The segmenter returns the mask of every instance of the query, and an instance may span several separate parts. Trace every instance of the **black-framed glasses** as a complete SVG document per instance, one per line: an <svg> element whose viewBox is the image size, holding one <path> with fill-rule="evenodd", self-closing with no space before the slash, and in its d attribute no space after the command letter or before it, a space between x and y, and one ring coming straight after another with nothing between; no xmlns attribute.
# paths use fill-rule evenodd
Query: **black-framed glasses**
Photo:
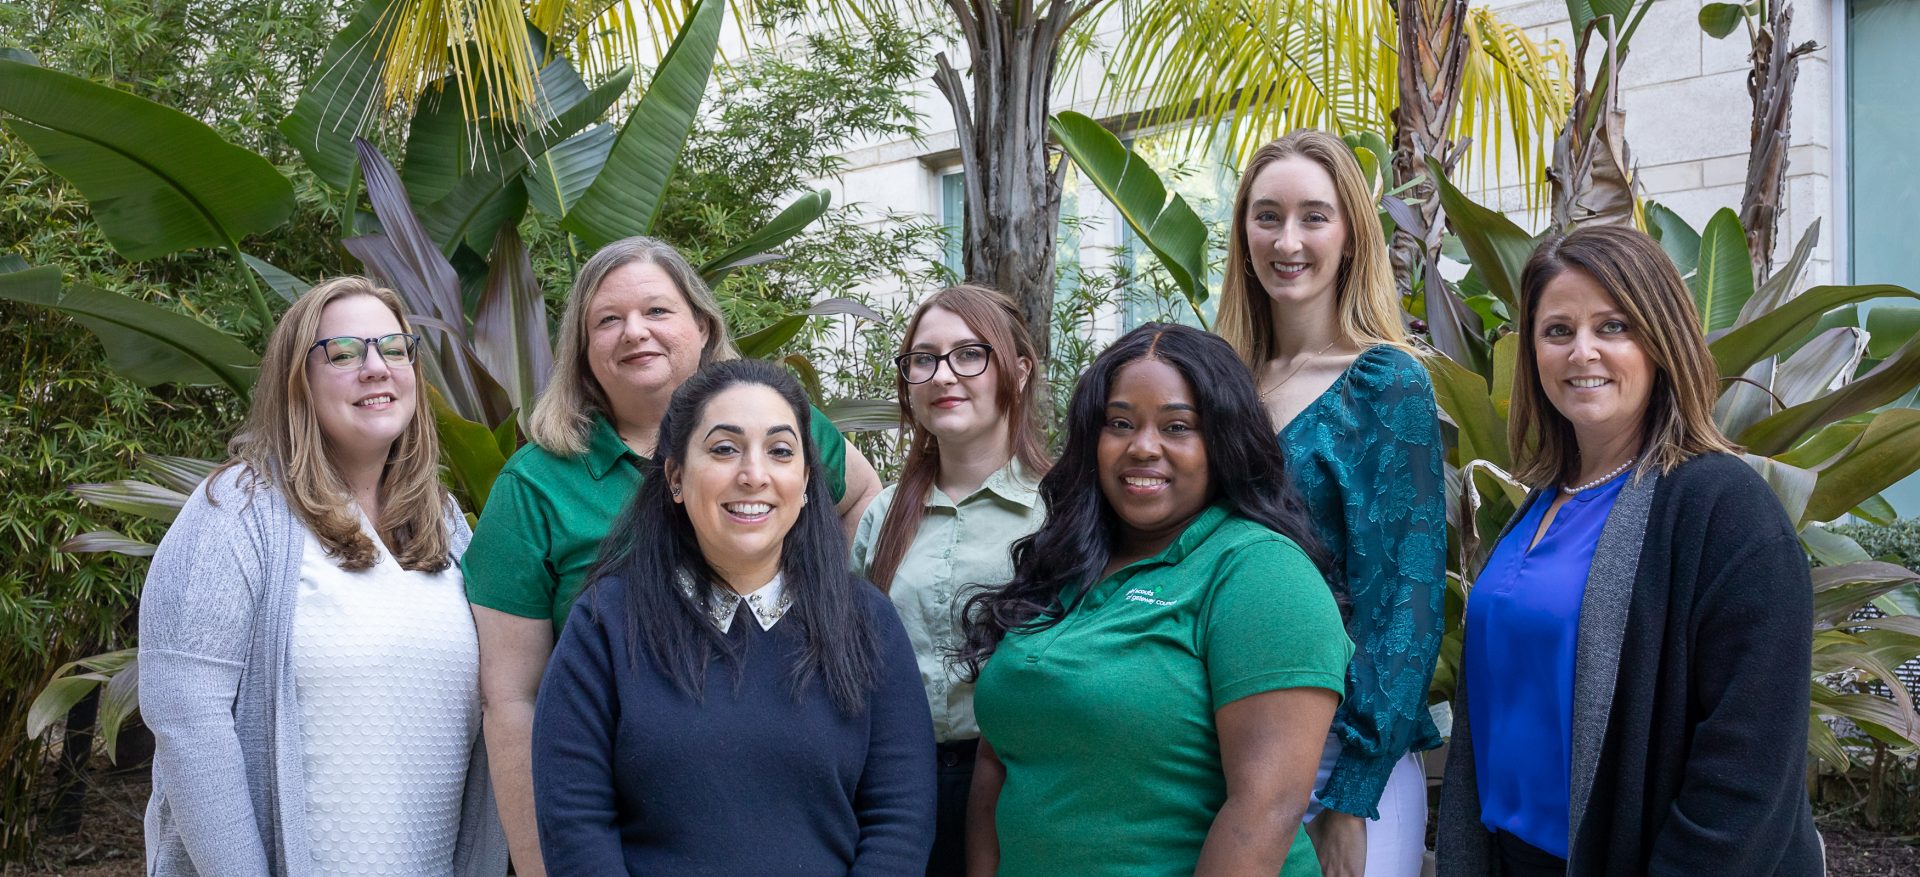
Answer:
<svg viewBox="0 0 1920 877"><path fill-rule="evenodd" d="M309 349L322 349L324 360L332 367L343 370L357 369L364 363L369 349L376 350L384 363L390 368L411 367L416 361L420 336L406 333L395 333L375 338L358 338L347 336L322 339L311 345Z"/></svg>
<svg viewBox="0 0 1920 877"><path fill-rule="evenodd" d="M987 368L992 350L990 345L983 343L962 345L942 354L923 352L909 352L895 357L894 362L901 377L909 384L921 384L933 378L941 362L945 361L955 377L972 377L982 374Z"/></svg>

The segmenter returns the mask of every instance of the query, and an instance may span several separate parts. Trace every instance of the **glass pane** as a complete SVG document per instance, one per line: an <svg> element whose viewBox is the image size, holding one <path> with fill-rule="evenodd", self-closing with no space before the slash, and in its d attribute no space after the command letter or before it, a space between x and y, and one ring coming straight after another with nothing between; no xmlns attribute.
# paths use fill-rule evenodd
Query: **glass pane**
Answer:
<svg viewBox="0 0 1920 877"><path fill-rule="evenodd" d="M1853 283L1893 283L1920 290L1920 249L1912 244L1911 219L1913 205L1920 202L1920 152L1913 148L1914 136L1920 132L1920 114L1912 97L1912 48L1920 38L1920 4L1909 0L1851 0L1849 11L1847 54L1848 133L1849 253ZM1908 479L1885 494L1904 518L1920 514L1920 477Z"/></svg>

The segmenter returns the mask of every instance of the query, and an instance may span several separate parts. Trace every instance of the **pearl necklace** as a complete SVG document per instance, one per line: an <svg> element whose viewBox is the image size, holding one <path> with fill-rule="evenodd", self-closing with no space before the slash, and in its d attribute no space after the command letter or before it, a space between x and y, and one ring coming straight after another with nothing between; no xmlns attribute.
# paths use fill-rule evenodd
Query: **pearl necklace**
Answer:
<svg viewBox="0 0 1920 877"><path fill-rule="evenodd" d="M1630 458L1625 462L1615 469L1600 477L1585 484L1574 487L1563 487L1562 492L1568 495L1578 494L1604 484L1623 472L1633 465L1637 458Z"/></svg>

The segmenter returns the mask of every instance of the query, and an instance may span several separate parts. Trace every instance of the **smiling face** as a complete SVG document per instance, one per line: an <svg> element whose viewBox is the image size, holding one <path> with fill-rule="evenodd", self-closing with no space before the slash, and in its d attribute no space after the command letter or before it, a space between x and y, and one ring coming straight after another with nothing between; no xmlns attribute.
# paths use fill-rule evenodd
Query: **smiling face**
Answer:
<svg viewBox="0 0 1920 877"><path fill-rule="evenodd" d="M1652 393L1656 368L1635 337L1636 328L1612 297L1590 275L1576 268L1567 268L1541 289L1531 336L1541 385L1550 402L1571 424L1582 449L1624 445L1635 449Z"/></svg>
<svg viewBox="0 0 1920 877"><path fill-rule="evenodd" d="M784 539L798 518L807 486L807 473L799 417L774 389L760 384L740 384L717 393L709 400L690 435L683 461L669 464L667 476L689 518L704 558L738 590L751 590L769 581L778 569Z"/></svg>
<svg viewBox="0 0 1920 877"><path fill-rule="evenodd" d="M1337 294L1336 287L1349 236L1347 222L1332 176L1314 160L1301 155L1291 155L1268 163L1255 176L1247 192L1246 236L1247 253L1254 275L1271 299L1282 305L1315 304L1332 308Z"/></svg>
<svg viewBox="0 0 1920 877"><path fill-rule="evenodd" d="M958 348L987 343L958 314L936 305L921 315L908 347L910 353L954 354L937 366L930 380L908 386L909 404L916 424L949 446L974 443L986 439L1003 439L1010 428L999 392L999 370L1008 366L1003 351L978 349L953 353ZM952 365L954 359L983 355L987 358L985 370L973 376L957 376ZM1016 386L1024 387L1030 363L1024 359L1014 360Z"/></svg>
<svg viewBox="0 0 1920 877"><path fill-rule="evenodd" d="M1127 556L1147 556L1163 548L1205 507L1211 494L1207 450L1190 385L1176 368L1158 359L1142 359L1125 365L1115 374L1097 446L1100 489L1122 524L1115 553Z"/></svg>
<svg viewBox="0 0 1920 877"><path fill-rule="evenodd" d="M309 347L305 364L314 415L330 453L343 460L382 461L413 419L417 402L415 369L410 365L390 362L369 344L360 364L353 368L340 368L330 364L324 348ZM308 343L336 337L378 338L405 331L391 309L371 295L352 295L329 302L322 310L315 335Z"/></svg>
<svg viewBox="0 0 1920 877"><path fill-rule="evenodd" d="M623 265L608 273L594 294L586 316L586 355L593 377L616 407L642 399L664 399L700 367L702 353L709 337L706 327L672 278L660 265L634 262Z"/></svg>

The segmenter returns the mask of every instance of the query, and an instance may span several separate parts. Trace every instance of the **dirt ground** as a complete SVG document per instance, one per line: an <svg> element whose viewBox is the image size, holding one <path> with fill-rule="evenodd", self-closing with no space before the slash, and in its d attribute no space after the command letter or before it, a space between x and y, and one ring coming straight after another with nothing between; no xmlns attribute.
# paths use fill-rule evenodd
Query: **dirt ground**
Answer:
<svg viewBox="0 0 1920 877"><path fill-rule="evenodd" d="M1 877L141 877L143 852L141 824L149 789L148 778L143 770L119 773L98 773L85 803L85 826L77 835L47 838L42 841L39 861L30 866L0 866ZM1830 877L1917 877L1920 873L1920 837L1903 837L1873 833L1851 825L1823 824L1821 828L1828 847Z"/></svg>

